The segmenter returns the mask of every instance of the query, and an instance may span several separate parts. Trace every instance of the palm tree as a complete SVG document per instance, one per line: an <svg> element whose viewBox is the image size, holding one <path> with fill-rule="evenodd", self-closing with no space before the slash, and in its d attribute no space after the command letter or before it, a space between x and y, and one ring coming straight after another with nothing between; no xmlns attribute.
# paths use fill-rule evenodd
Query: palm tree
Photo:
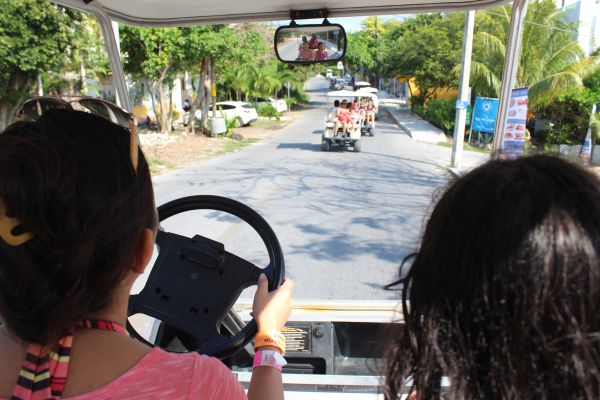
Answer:
<svg viewBox="0 0 600 400"><path fill-rule="evenodd" d="M599 57L586 57L583 51L574 39L574 26L564 22L564 13L556 8L553 0L539 0L531 2L526 16L522 39L521 55L515 83L516 87L529 87L530 106L532 110L540 109L565 92L577 88L583 88L583 79L598 67ZM506 45L511 9L509 5L477 13L477 31L474 37L474 53L471 72L471 82L477 95L499 96L500 81L506 50Z"/></svg>

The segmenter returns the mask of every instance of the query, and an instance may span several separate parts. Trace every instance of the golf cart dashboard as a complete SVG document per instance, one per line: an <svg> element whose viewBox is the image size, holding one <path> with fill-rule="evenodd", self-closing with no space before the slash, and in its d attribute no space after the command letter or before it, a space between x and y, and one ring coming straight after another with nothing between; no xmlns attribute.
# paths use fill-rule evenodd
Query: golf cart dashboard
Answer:
<svg viewBox="0 0 600 400"><path fill-rule="evenodd" d="M288 363L283 369L283 373L294 374L337 375L360 375L379 376L385 349L384 345L386 335L395 334L402 325L387 323L344 322L305 322L297 321L286 324L283 333L286 338L286 353L285 358ZM252 371L253 354L245 350L223 361L234 371Z"/></svg>

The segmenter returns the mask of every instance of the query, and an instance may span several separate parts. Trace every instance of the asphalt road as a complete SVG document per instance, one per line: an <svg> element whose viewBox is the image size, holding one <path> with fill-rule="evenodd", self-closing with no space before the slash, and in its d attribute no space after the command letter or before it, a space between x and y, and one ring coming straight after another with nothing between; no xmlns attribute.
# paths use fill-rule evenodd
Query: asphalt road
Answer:
<svg viewBox="0 0 600 400"><path fill-rule="evenodd" d="M183 196L205 194L227 196L246 203L261 213L277 234L285 255L287 275L296 281L295 299L395 299L399 294L383 290L382 286L397 278L401 259L415 250L424 218L429 210L434 192L447 184L449 176L444 167L450 163L450 149L436 145L415 142L384 117L377 125L375 137L363 137L363 152L336 150L324 152L319 148L326 109L327 80L320 77L309 81L307 88L312 97L311 107L302 112L302 117L275 134L269 140L255 144L238 152L225 155L157 177L154 182L158 205ZM216 211L187 213L168 220L163 225L167 230L188 235L199 233L224 243L227 249L262 266L268 263L265 249L256 233L235 218Z"/></svg>

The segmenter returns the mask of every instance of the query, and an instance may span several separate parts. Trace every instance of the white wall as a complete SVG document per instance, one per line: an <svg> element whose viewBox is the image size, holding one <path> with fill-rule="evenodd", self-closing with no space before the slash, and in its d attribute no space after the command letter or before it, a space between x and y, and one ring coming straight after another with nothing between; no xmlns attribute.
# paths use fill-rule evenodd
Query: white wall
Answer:
<svg viewBox="0 0 600 400"><path fill-rule="evenodd" d="M577 39L581 47L588 55L596 49L600 47L600 0L555 0L556 5L560 8L564 7L567 13L567 22L579 22L577 35Z"/></svg>

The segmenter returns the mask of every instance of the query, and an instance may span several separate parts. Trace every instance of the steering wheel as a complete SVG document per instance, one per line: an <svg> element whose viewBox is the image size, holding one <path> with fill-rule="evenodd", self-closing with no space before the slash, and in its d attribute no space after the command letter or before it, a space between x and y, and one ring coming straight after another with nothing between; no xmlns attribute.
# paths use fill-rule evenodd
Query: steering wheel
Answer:
<svg viewBox="0 0 600 400"><path fill-rule="evenodd" d="M159 229L156 239L159 254L144 287L139 294L129 296L128 316L141 313L162 321L156 335L155 343L148 343L127 321L127 328L131 335L151 346L157 345L168 350L193 351L222 358L233 355L251 341L258 331L254 318L238 332L230 332L232 336L223 335L221 329L227 317L231 318L231 309L244 289L257 284L259 275L264 272L269 282L269 291L281 286L285 271L284 257L277 237L267 222L253 209L235 200L218 196L200 195L180 198L158 207L159 221L163 221L175 215L192 210L216 210L234 215L247 223L257 232L267 249L269 260L268 266L261 268L246 260L226 251L223 244L199 235L190 238ZM178 345L172 346L173 338L179 339Z"/></svg>

